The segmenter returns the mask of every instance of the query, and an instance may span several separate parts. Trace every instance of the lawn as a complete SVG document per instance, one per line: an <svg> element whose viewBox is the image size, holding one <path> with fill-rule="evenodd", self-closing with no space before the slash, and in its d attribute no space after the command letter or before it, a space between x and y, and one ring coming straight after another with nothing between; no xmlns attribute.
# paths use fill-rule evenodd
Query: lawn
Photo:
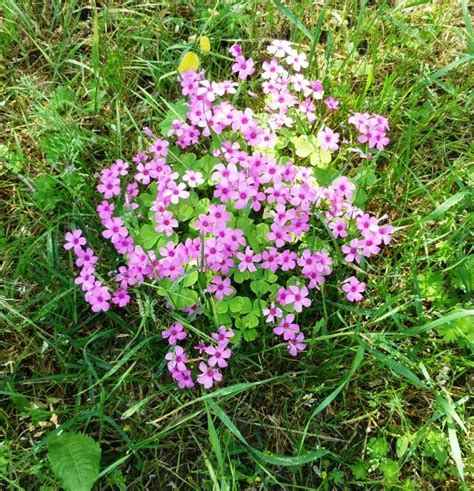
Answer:
<svg viewBox="0 0 474 491"><path fill-rule="evenodd" d="M244 489L467 489L474 486L473 434L474 346L473 295L474 279L472 188L474 173L474 60L473 9L466 0L369 1L251 0L140 2L133 0L97 2L0 0L0 481L2 489L90 489L90 484L67 484L57 467L64 453L58 442L63 434L70 434L69 449L81 441L91 452L82 455L95 489ZM161 334L169 323L168 310L153 290L139 290L128 308L93 313L74 281L74 260L63 247L65 231L80 225L98 253L114 267L109 246L99 239L100 223L94 209L101 200L95 189L100 171L118 159L129 159L147 144L141 128L159 129L172 104L181 98L177 68L186 51L194 49L209 80L233 78L228 48L237 42L258 65L267 58L265 47L274 39L286 39L313 57L306 75L322 80L325 90L352 111L385 114L390 122L390 145L372 161L355 157L336 164L364 190L363 207L378 216L387 214L396 231L389 249L369 266L370 292L360 304L314 294L307 350L295 359L276 346L271 333L239 345L219 387L180 390L168 375L164 358L167 348ZM209 37L211 51L199 49L199 36ZM76 434L91 438L74 440Z"/></svg>

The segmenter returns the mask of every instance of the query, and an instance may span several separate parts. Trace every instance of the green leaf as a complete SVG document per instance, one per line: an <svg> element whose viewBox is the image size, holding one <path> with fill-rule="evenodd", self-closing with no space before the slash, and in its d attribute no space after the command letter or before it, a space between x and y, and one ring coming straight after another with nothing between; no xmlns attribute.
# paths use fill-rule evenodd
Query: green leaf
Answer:
<svg viewBox="0 0 474 491"><path fill-rule="evenodd" d="M196 168L200 170L206 177L209 177L215 166L215 165L219 163L219 159L218 158L211 155L207 155L199 159L196 163Z"/></svg>
<svg viewBox="0 0 474 491"><path fill-rule="evenodd" d="M187 201L182 201L176 206L175 210L175 214L178 220L181 222L187 221L191 219L194 215L194 207Z"/></svg>
<svg viewBox="0 0 474 491"><path fill-rule="evenodd" d="M189 287L193 285L197 282L199 274L198 271L190 271L184 278L181 283L184 287Z"/></svg>
<svg viewBox="0 0 474 491"><path fill-rule="evenodd" d="M241 272L238 270L236 270L233 274L233 278L236 283L240 284L251 277L251 274L247 271Z"/></svg>
<svg viewBox="0 0 474 491"><path fill-rule="evenodd" d="M228 313L217 314L217 320L219 325L231 326L232 324L232 320Z"/></svg>
<svg viewBox="0 0 474 491"><path fill-rule="evenodd" d="M369 441L367 448L370 454L375 457L378 458L385 456L389 452L390 448L388 443L386 439L382 437L372 437Z"/></svg>
<svg viewBox="0 0 474 491"><path fill-rule="evenodd" d="M384 476L385 481L388 483L393 483L397 482L400 471L399 463L391 459L387 458L380 464L380 469Z"/></svg>
<svg viewBox="0 0 474 491"><path fill-rule="evenodd" d="M271 270L267 269L264 272L264 280L269 283L274 283L278 280L278 276L270 271Z"/></svg>
<svg viewBox="0 0 474 491"><path fill-rule="evenodd" d="M251 300L247 297L241 297L243 301L240 311L241 314L246 314L251 312L252 310L252 304Z"/></svg>
<svg viewBox="0 0 474 491"><path fill-rule="evenodd" d="M328 187L336 178L339 174L339 170L333 169L316 167L313 168L313 172L319 184L323 186Z"/></svg>
<svg viewBox="0 0 474 491"><path fill-rule="evenodd" d="M308 136L306 135L303 135L290 138L295 148L296 155L302 158L310 157L310 161L313 166L325 168L331 161L331 152L327 150L323 150L318 143L316 137L312 135Z"/></svg>
<svg viewBox="0 0 474 491"><path fill-rule="evenodd" d="M249 313L251 314L248 314L242 318L242 321L245 327L249 328L253 328L258 326L259 324L259 318L253 313Z"/></svg>
<svg viewBox="0 0 474 491"><path fill-rule="evenodd" d="M147 209L151 207L155 199L155 195L148 193L141 193L137 198L138 203Z"/></svg>
<svg viewBox="0 0 474 491"><path fill-rule="evenodd" d="M368 198L367 194L362 188L358 188L355 193L354 197L352 201L354 205L360 208L365 204Z"/></svg>
<svg viewBox="0 0 474 491"><path fill-rule="evenodd" d="M48 447L48 458L54 473L63 483L65 489L73 491L90 491L99 475L101 452L100 445L91 438L81 434L63 433L49 442Z"/></svg>
<svg viewBox="0 0 474 491"><path fill-rule="evenodd" d="M310 162L313 166L321 168L326 168L329 163L330 163L332 158L330 150L324 150L319 147L317 147L313 152L310 157Z"/></svg>
<svg viewBox="0 0 474 491"><path fill-rule="evenodd" d="M318 145L316 143L312 144L312 142L304 135L293 137L292 136L291 141L295 148L295 152L298 157L304 158L308 157L315 149Z"/></svg>
<svg viewBox="0 0 474 491"><path fill-rule="evenodd" d="M227 301L229 305L229 308L232 313L236 313L240 312L244 304L244 300L243 297L239 296L235 296Z"/></svg>
<svg viewBox="0 0 474 491"><path fill-rule="evenodd" d="M159 232L156 232L153 225L149 224L144 224L140 229L140 238L144 248L148 250L152 248L155 244L160 236Z"/></svg>
<svg viewBox="0 0 474 491"><path fill-rule="evenodd" d="M403 457L408 449L408 447L411 441L411 435L407 434L405 434L398 438L397 441L396 446L396 450L397 456L399 459Z"/></svg>
<svg viewBox="0 0 474 491"><path fill-rule="evenodd" d="M268 290L269 285L268 284L265 280L255 280L250 283L250 287L251 289L257 296L262 297Z"/></svg>
<svg viewBox="0 0 474 491"><path fill-rule="evenodd" d="M440 431L434 430L430 430L426 435L424 439L423 451L423 455L427 457L431 457L437 461L438 465L442 467L445 466L448 460L448 453L447 449L448 443L447 439L444 433Z"/></svg>
<svg viewBox="0 0 474 491"><path fill-rule="evenodd" d="M167 295L171 304L177 308L178 310L182 310L183 308L192 306L196 304L198 299L198 295L196 291L188 288L180 288L175 291L168 291Z"/></svg>
<svg viewBox="0 0 474 491"><path fill-rule="evenodd" d="M215 304L216 312L219 314L223 314L227 312L228 310L229 305L227 301L216 301Z"/></svg>
<svg viewBox="0 0 474 491"><path fill-rule="evenodd" d="M257 337L257 331L254 329L245 329L242 334L245 341L254 341Z"/></svg>

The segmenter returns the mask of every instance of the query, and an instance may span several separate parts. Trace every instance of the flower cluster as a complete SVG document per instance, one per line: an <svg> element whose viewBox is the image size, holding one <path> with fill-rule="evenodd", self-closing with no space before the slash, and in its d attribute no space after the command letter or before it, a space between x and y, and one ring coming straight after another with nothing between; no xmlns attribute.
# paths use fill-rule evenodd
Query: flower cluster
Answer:
<svg viewBox="0 0 474 491"><path fill-rule="evenodd" d="M198 367L201 373L197 377L196 381L207 389L213 386L215 382L220 382L222 379L222 373L220 369L226 368L228 364L227 360L231 357L232 352L229 346L229 341L234 335L232 330L221 326L217 332L211 333L212 344L206 345L202 340L194 348L201 356ZM181 389L194 387L194 383L191 370L187 366L189 359L183 347L177 344L177 341L181 341L188 336L181 323L176 323L171 325L168 329L162 332L163 339L167 339L172 348L165 356L167 362L167 367L172 377ZM207 355L207 360L202 360L202 354Z"/></svg>
<svg viewBox="0 0 474 491"><path fill-rule="evenodd" d="M256 71L252 58L245 58L239 45L231 46L230 53L235 61L231 68L241 82L207 80L204 72L186 71L178 78L184 101L173 106L161 127L162 137L156 137L148 127L143 132L150 140L149 147L133 156L133 165L119 159L101 172L97 190L102 196L97 212L103 227L102 237L110 242L121 261L107 286L94 275L98 260L79 229L67 233L65 248L73 250L80 273L76 280L94 312L107 311L112 303L123 308L130 302L130 292L144 283L154 285L165 299L175 318L183 318L162 333L172 349L165 355L171 376L182 389L194 387L192 367L197 365L200 371L196 381L207 389L222 379L221 368L225 368L231 355L230 342L256 339L258 327L268 323L285 344L291 357L305 350L307 345L299 316L318 301L318 292L333 274L335 266L347 266L363 274L368 258L377 255L391 240L393 229L384 216L375 217L355 205L356 187L348 177L340 175L323 184L319 179L336 151L344 159L358 142L360 155L370 156L372 152L383 150L389 142L387 118L376 114L353 113L347 118L358 134L345 133L352 127L337 123L340 103L331 95L325 99L321 81L308 79L302 73L308 66L306 54L297 52L288 41L273 41L267 49L272 58L263 62L261 77L254 85L261 87L260 111L236 105L244 93L258 97L247 85ZM207 345L201 340L195 349L208 359L191 360L180 343L189 337L184 325L191 322L215 343ZM333 280L351 302L361 302L367 285L352 275L344 280ZM205 328L210 321L220 328L209 336ZM315 174L313 165L320 165L319 174Z"/></svg>

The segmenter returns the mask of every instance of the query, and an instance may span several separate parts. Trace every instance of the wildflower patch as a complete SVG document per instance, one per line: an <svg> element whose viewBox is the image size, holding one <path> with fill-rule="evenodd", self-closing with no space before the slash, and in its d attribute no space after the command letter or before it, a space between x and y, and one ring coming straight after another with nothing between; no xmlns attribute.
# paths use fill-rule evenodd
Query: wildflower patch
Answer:
<svg viewBox="0 0 474 491"><path fill-rule="evenodd" d="M166 356L168 370L180 388L192 388L197 383L208 389L221 381L237 342L255 340L267 324L292 357L306 350L305 326L299 321L320 298L320 291L326 283L340 290L349 302L361 302L370 285L363 277L368 259L380 253L390 243L393 229L384 216L375 217L358 207L356 184L340 173L332 161L352 153L366 159L388 146L389 121L379 114L350 113L346 125L340 125L341 103L332 96L325 97L323 83L307 79L302 72L308 65L305 53L297 52L288 41L274 41L267 47L271 59L263 62L259 79L253 80L261 92L247 90L247 80L257 75L253 59L245 57L239 44L229 49L234 61L231 68L238 80L210 81L203 72L183 69L179 77L184 100L172 105L161 125L162 138L146 127L143 132L150 140L148 148L137 153L130 163L120 159L102 171L97 189L102 198L96 209L103 227L102 237L110 242L121 262L108 283L97 275L99 260L79 229L67 233L65 248L75 254L79 274L75 280L94 312L127 307L136 289L154 286L176 319L161 335L170 348ZM254 108L238 105L245 90L255 101Z"/></svg>

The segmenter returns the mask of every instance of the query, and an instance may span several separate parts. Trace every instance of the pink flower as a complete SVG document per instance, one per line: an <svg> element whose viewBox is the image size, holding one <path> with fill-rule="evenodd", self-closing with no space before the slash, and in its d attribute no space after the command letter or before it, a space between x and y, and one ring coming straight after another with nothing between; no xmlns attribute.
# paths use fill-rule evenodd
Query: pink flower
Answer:
<svg viewBox="0 0 474 491"><path fill-rule="evenodd" d="M82 230L78 229L71 232L66 232L65 237L66 243L65 241L64 248L67 250L73 249L76 254L82 250L82 246L86 245L86 239L82 235Z"/></svg>
<svg viewBox="0 0 474 491"><path fill-rule="evenodd" d="M230 358L232 353L230 349L226 348L227 344L220 344L216 347L210 346L206 348L205 352L210 356L208 363L212 368L217 364L220 368L224 368L228 366L228 364L226 360Z"/></svg>
<svg viewBox="0 0 474 491"><path fill-rule="evenodd" d="M190 370L186 369L181 371L176 369L174 369L172 373L173 379L177 381L178 383L178 387L181 389L194 387L195 385L192 379L192 375Z"/></svg>
<svg viewBox="0 0 474 491"><path fill-rule="evenodd" d="M178 204L179 200L186 199L189 197L190 193L186 189L186 183L181 183L177 185L174 184L163 193L163 196L170 199L171 203Z"/></svg>
<svg viewBox="0 0 474 491"><path fill-rule="evenodd" d="M139 163L137 166L138 173L135 176L135 180L143 184L143 185L147 185L154 179L158 177L158 173L152 166L151 162L144 164Z"/></svg>
<svg viewBox="0 0 474 491"><path fill-rule="evenodd" d="M298 352L303 351L306 349L307 345L303 343L304 337L303 333L298 333L295 338L289 340L288 343L288 350L290 355L293 356L297 356Z"/></svg>
<svg viewBox="0 0 474 491"><path fill-rule="evenodd" d="M193 348L198 351L199 354L201 354L205 351L207 347L205 343L203 341L199 341L197 345Z"/></svg>
<svg viewBox="0 0 474 491"><path fill-rule="evenodd" d="M276 335L283 335L284 340L287 341L295 338L300 329L299 325L293 322L295 316L292 314L288 314L280 320L280 322L277 327L274 328L273 331Z"/></svg>
<svg viewBox="0 0 474 491"><path fill-rule="evenodd" d="M158 139L150 146L149 151L155 153L156 156L159 156L166 157L168 153L169 142L166 140L162 139Z"/></svg>
<svg viewBox="0 0 474 491"><path fill-rule="evenodd" d="M352 199L353 191L355 190L355 186L346 176L342 176L334 180L331 186L336 192L339 196L344 197L348 199Z"/></svg>
<svg viewBox="0 0 474 491"><path fill-rule="evenodd" d="M250 272L255 272L256 268L254 263L260 262L261 258L261 254L254 254L254 252L251 248L247 246L245 252L246 253L236 253L236 257L241 261L238 267L239 271L244 272L246 269Z"/></svg>
<svg viewBox="0 0 474 491"><path fill-rule="evenodd" d="M202 373L197 377L197 382L202 385L207 389L212 387L214 384L214 382L219 382L222 380L222 376L221 372L217 369L209 366L204 362L200 362L199 369Z"/></svg>
<svg viewBox="0 0 474 491"><path fill-rule="evenodd" d="M276 247L282 247L285 243L290 241L291 237L288 231L287 227L274 222L271 226L271 231L267 235L267 239L271 241L275 242Z"/></svg>
<svg viewBox="0 0 474 491"><path fill-rule="evenodd" d="M262 252L262 258L261 269L268 269L273 273L277 271L279 265L278 260L279 254L277 248L270 248Z"/></svg>
<svg viewBox="0 0 474 491"><path fill-rule="evenodd" d="M229 53L235 58L242 55L242 47L236 43L229 48Z"/></svg>
<svg viewBox="0 0 474 491"><path fill-rule="evenodd" d="M86 301L90 304L93 312L108 311L110 307L110 302L111 296L107 287L103 286L99 283L94 288L86 292L85 297Z"/></svg>
<svg viewBox="0 0 474 491"><path fill-rule="evenodd" d="M287 249L286 249L279 255L278 259L278 263L281 267L282 271L286 271L294 269L296 266L296 261L297 257L296 253L293 252Z"/></svg>
<svg viewBox="0 0 474 491"><path fill-rule="evenodd" d="M361 245L359 239L352 239L349 245L343 245L341 249L344 254L346 254L345 261L349 263L355 262L359 264L361 261L360 251Z"/></svg>
<svg viewBox="0 0 474 491"><path fill-rule="evenodd" d="M240 55L236 57L236 62L232 66L232 70L234 73L238 73L238 77L243 80L245 80L249 77L255 72L254 63L252 58L246 59Z"/></svg>
<svg viewBox="0 0 474 491"><path fill-rule="evenodd" d="M303 69L308 67L308 62L305 53L299 53L294 50L289 53L285 60L287 63L289 65L297 72L301 71L302 67Z"/></svg>
<svg viewBox="0 0 474 491"><path fill-rule="evenodd" d="M362 252L365 257L370 257L371 255L375 255L379 253L381 249L379 246L382 242L381 237L377 234L371 233L365 235L365 240L361 241L362 248Z"/></svg>
<svg viewBox="0 0 474 491"><path fill-rule="evenodd" d="M82 290L86 292L94 288L96 280L94 274L94 269L85 267L81 269L79 276L75 280L75 284L80 285Z"/></svg>
<svg viewBox="0 0 474 491"><path fill-rule="evenodd" d="M111 242L114 243L118 242L121 237L127 237L129 233L128 232L127 228L123 226L124 223L122 219L117 217L112 217L114 218L109 219L104 222L105 229L102 233L102 236L107 239L110 239Z"/></svg>
<svg viewBox="0 0 474 491"><path fill-rule="evenodd" d="M272 302L269 308L263 309L263 313L266 318L266 323L270 323L274 322L276 318L281 318L282 316L282 310L279 308L275 306L274 302Z"/></svg>
<svg viewBox="0 0 474 491"><path fill-rule="evenodd" d="M104 200L96 207L96 211L97 211L102 221L106 220L111 218L115 207L114 204L108 202L108 201Z"/></svg>
<svg viewBox="0 0 474 491"><path fill-rule="evenodd" d="M98 257L94 255L92 248L88 248L84 250L80 250L75 254L77 255L76 264L78 267L87 268L93 268L98 261Z"/></svg>
<svg viewBox="0 0 474 491"><path fill-rule="evenodd" d="M167 366L169 371L171 372L176 369L183 372L186 368L186 364L188 360L188 357L181 346L175 346L174 350L168 352L165 356L165 358L168 362Z"/></svg>
<svg viewBox="0 0 474 491"><path fill-rule="evenodd" d="M325 150L336 151L339 147L337 143L339 140L339 134L333 131L333 130L326 126L324 129L320 130L317 136L318 141L322 149Z"/></svg>
<svg viewBox="0 0 474 491"><path fill-rule="evenodd" d="M122 308L126 306L130 301L131 298L126 289L121 289L113 293L112 302Z"/></svg>
<svg viewBox="0 0 474 491"><path fill-rule="evenodd" d="M213 339L219 343L219 345L227 345L229 341L233 338L234 334L234 333L231 328L227 330L224 326L220 326L219 330L217 333L215 332L211 335Z"/></svg>
<svg viewBox="0 0 474 491"><path fill-rule="evenodd" d="M355 276L352 276L347 279L342 288L342 289L347 295L347 299L352 302L359 302L363 297L362 293L366 290L366 284L363 282L359 282Z"/></svg>
<svg viewBox="0 0 474 491"><path fill-rule="evenodd" d="M169 211L166 211L162 213L155 213L155 219L157 223L155 230L160 233L164 232L166 236L170 237L173 233L173 228L177 228L179 225L177 220L173 218L173 213Z"/></svg>
<svg viewBox="0 0 474 491"><path fill-rule="evenodd" d="M307 298L309 293L307 288L304 286L300 288L295 285L291 285L287 290L287 294L285 302L286 302L286 305L293 304L294 308L296 312L301 312L303 309L303 307L308 307L312 304L311 299Z"/></svg>
<svg viewBox="0 0 474 491"><path fill-rule="evenodd" d="M379 226L378 234L381 238L383 243L387 246L389 244L392 238L393 232L393 226L389 225L384 225L380 227Z"/></svg>
<svg viewBox="0 0 474 491"><path fill-rule="evenodd" d="M186 169L183 179L188 185L190 188L194 188L204 183L204 181L202 173L197 171L187 170Z"/></svg>
<svg viewBox="0 0 474 491"><path fill-rule="evenodd" d="M346 225L344 221L341 219L338 220L330 223L329 226L332 232L334 237L337 238L341 237L344 238L348 236L348 233L346 229Z"/></svg>
<svg viewBox="0 0 474 491"><path fill-rule="evenodd" d="M335 111L338 109L340 102L337 100L332 96L331 96L323 101L327 106L330 110Z"/></svg>
<svg viewBox="0 0 474 491"><path fill-rule="evenodd" d="M284 40L273 40L267 48L268 53L274 55L278 58L283 58L287 54L293 52L293 48L291 48L291 42Z"/></svg>
<svg viewBox="0 0 474 491"><path fill-rule="evenodd" d="M163 330L162 335L163 339L168 339L169 344L173 346L177 341L181 341L187 337L187 333L185 332L184 327L181 323L177 323L169 326L168 330Z"/></svg>
<svg viewBox="0 0 474 491"><path fill-rule="evenodd" d="M102 194L106 200L111 198L120 194L120 181L118 177L111 177L105 178L101 178L101 181L97 187L98 192Z"/></svg>
<svg viewBox="0 0 474 491"><path fill-rule="evenodd" d="M223 278L219 276L213 276L213 283L209 284L207 289L210 293L214 293L217 300L221 301L226 296L230 296L235 290L230 286L231 282L230 278Z"/></svg>

